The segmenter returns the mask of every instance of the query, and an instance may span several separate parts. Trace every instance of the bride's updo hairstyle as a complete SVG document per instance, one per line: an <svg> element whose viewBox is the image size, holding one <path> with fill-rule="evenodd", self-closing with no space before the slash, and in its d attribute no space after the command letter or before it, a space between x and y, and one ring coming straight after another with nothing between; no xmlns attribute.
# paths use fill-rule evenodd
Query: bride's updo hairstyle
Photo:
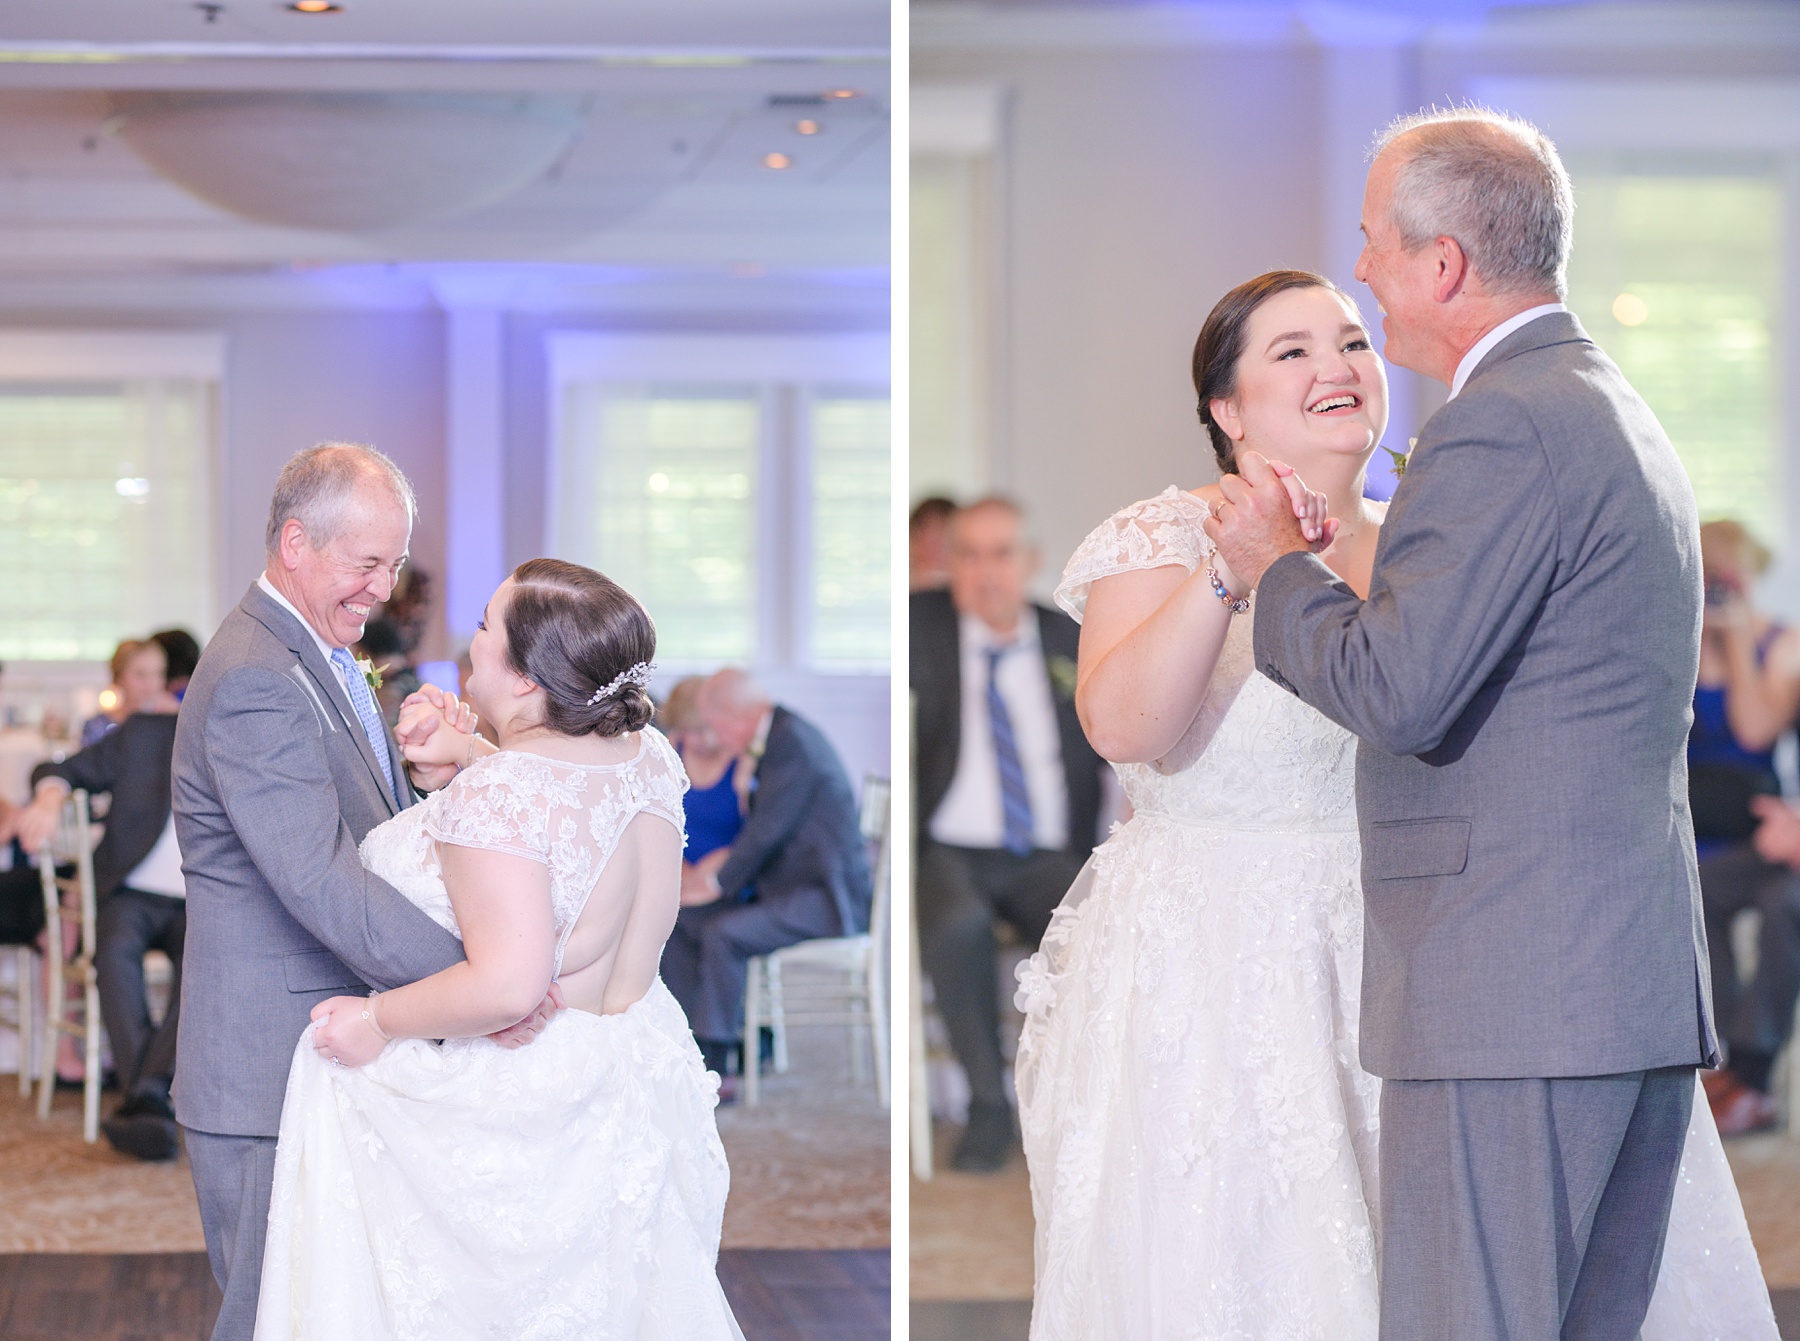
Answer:
<svg viewBox="0 0 1800 1341"><path fill-rule="evenodd" d="M1315 287L1328 289L1349 301L1341 289L1325 276L1302 270L1284 269L1267 272L1233 288L1215 305L1202 327L1192 355L1192 376L1198 399L1198 415L1208 431L1221 474L1236 474L1235 443L1214 420L1210 408L1213 399L1231 400L1238 392L1238 365L1244 352L1249 319L1269 298L1290 290Z"/></svg>
<svg viewBox="0 0 1800 1341"><path fill-rule="evenodd" d="M510 669L543 688L546 703L543 726L559 735L611 737L643 728L652 720L653 706L645 687L628 679L594 703L589 700L633 667L652 662L655 652L655 625L639 602L612 580L589 568L547 557L522 563L512 574L515 585L503 617Z"/></svg>

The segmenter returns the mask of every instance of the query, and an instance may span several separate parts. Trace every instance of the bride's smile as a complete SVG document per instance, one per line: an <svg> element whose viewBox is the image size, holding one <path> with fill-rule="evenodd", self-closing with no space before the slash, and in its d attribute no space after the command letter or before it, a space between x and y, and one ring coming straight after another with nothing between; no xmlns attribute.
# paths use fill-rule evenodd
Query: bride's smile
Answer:
<svg viewBox="0 0 1800 1341"><path fill-rule="evenodd" d="M1271 297L1250 316L1234 397L1215 406L1215 418L1236 443L1292 465L1306 479L1308 464L1329 457L1368 457L1386 426L1388 408L1385 368L1354 308L1332 289L1298 288Z"/></svg>

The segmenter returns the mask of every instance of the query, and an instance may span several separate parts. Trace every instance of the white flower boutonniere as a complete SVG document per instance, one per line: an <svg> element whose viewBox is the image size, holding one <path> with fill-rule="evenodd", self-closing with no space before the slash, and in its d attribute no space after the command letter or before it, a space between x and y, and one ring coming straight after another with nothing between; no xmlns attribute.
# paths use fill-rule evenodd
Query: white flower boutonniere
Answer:
<svg viewBox="0 0 1800 1341"><path fill-rule="evenodd" d="M371 660L359 658L355 664L363 675L371 691L379 690L383 683L383 672L388 668L386 664L379 668L375 667Z"/></svg>
<svg viewBox="0 0 1800 1341"><path fill-rule="evenodd" d="M1383 445L1382 449L1390 456L1394 475L1398 478L1403 477L1411 454L1416 447L1418 440L1416 436L1408 440L1408 450L1404 453Z"/></svg>
<svg viewBox="0 0 1800 1341"><path fill-rule="evenodd" d="M1053 685L1059 697L1067 701L1073 701L1077 684L1077 666L1075 661L1065 656L1054 655L1046 659L1046 664Z"/></svg>

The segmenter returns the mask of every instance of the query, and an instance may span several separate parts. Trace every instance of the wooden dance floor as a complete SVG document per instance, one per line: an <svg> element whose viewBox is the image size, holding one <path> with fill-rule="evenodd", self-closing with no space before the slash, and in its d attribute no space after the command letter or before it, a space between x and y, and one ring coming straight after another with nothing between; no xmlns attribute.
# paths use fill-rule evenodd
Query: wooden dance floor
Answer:
<svg viewBox="0 0 1800 1341"><path fill-rule="evenodd" d="M205 1341L220 1298L202 1253L104 1254L0 1254L0 1339L8 1341ZM751 1249L724 1249L720 1259L720 1277L748 1341L887 1341L889 1330L889 1253L885 1250Z"/></svg>

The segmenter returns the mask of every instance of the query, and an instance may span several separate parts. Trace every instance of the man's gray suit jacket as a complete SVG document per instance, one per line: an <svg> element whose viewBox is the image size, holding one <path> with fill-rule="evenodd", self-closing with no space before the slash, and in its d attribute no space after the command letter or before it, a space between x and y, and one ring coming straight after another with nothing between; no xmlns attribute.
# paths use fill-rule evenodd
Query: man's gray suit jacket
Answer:
<svg viewBox="0 0 1800 1341"><path fill-rule="evenodd" d="M1536 318L1500 342L1420 434L1379 536L1369 597L1362 601L1312 554L1286 555L1269 568L1256 593L1255 651L1262 672L1361 738L1356 776L1366 912L1361 1047L1362 1065L1381 1078L1415 1080L1581 1076L1717 1062L1717 1049L1686 781L1685 749L1698 663L1701 585L1695 501L1682 467L1653 414L1570 313Z"/></svg>
<svg viewBox="0 0 1800 1341"><path fill-rule="evenodd" d="M367 832L415 799L390 736L382 740L403 795L394 798L342 686L310 634L294 616L254 585L210 641L186 692L175 733L173 807L187 888L188 917L174 1098L182 1125L220 1135L276 1136L293 1049L315 1004L335 994L398 986L446 968L462 958L460 943L386 883L364 870L356 849Z"/></svg>

